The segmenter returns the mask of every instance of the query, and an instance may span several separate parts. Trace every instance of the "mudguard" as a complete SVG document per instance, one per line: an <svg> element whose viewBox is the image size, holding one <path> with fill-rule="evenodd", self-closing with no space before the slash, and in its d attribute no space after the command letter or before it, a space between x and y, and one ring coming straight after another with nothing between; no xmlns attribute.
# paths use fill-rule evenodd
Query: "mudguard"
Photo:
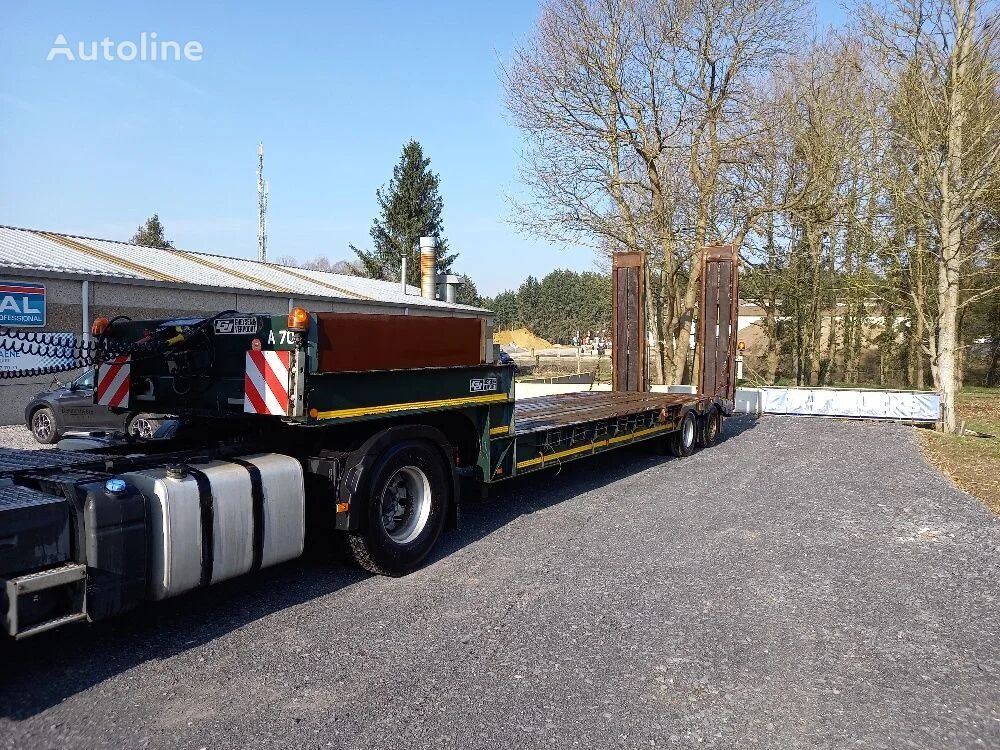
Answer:
<svg viewBox="0 0 1000 750"><path fill-rule="evenodd" d="M338 491L338 503L347 503L350 507L345 513L336 513L336 529L353 531L359 528L365 515L360 503L356 505L354 501L362 486L362 481L372 465L383 451L395 443L408 440L424 440L437 447L451 477L451 488L446 514L445 529L457 529L460 518L460 494L459 477L455 466L454 449L439 429L426 425L398 425L378 432L373 435L347 457Z"/></svg>

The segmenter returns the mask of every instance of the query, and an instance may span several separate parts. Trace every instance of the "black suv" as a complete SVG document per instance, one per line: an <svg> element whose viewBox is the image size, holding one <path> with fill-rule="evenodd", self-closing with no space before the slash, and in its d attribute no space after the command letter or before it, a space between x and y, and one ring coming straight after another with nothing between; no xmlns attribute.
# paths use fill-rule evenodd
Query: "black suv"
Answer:
<svg viewBox="0 0 1000 750"><path fill-rule="evenodd" d="M94 390L95 370L91 369L67 384L39 394L32 399L25 408L25 423L37 442L45 444L55 443L66 433L105 430L119 431L143 437L152 437L164 420L137 412L117 414L105 407L94 403Z"/></svg>

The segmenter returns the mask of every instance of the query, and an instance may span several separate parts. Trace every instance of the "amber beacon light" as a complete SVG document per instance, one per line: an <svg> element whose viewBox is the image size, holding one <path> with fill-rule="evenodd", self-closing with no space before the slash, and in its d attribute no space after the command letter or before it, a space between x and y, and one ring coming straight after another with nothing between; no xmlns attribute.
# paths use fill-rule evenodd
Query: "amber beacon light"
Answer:
<svg viewBox="0 0 1000 750"><path fill-rule="evenodd" d="M110 324L109 318L102 316L94 320L91 327L91 335L94 337L99 337L106 331Z"/></svg>
<svg viewBox="0 0 1000 750"><path fill-rule="evenodd" d="M308 312L304 309L299 307L295 307L288 313L287 326L290 331L302 332L307 331L309 327L309 317Z"/></svg>

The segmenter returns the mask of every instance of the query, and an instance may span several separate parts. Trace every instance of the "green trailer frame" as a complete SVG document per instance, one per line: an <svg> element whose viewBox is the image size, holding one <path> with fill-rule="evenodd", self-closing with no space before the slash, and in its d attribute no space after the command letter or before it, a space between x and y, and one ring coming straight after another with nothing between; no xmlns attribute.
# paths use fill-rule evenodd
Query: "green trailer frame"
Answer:
<svg viewBox="0 0 1000 750"><path fill-rule="evenodd" d="M589 391L515 401L514 367L495 364L362 372L327 373L318 371L315 315L307 333L289 332L286 315L239 315L244 332L219 334L209 329L204 343L189 350L179 348L179 358L139 353L132 355L131 403L148 405L150 411L201 419L268 420L306 429L347 428L366 435L383 426L404 423L442 425L442 414L450 420L448 430L459 430L463 442L475 441L474 449L465 450L465 465L475 465L477 479L486 483L497 482L631 444L659 438L678 429L685 414L691 410L700 418L713 409L729 415L733 405L720 398L689 394ZM286 414L275 416L244 413L245 363L247 351L289 351L291 403ZM152 330L182 331L195 322L188 319L138 322L124 321L114 327L115 340L138 341L148 338Z"/></svg>

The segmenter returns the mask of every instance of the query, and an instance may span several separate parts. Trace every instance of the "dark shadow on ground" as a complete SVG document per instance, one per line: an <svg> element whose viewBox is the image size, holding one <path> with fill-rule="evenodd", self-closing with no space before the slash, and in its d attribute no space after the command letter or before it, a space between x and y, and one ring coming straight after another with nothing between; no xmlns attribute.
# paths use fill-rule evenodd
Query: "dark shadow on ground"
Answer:
<svg viewBox="0 0 1000 750"><path fill-rule="evenodd" d="M35 715L73 695L149 660L163 660L215 639L277 611L362 583L368 575L342 562L309 556L299 560L146 607L108 621L46 633L23 642L0 641L0 717L20 720ZM676 460L655 452L650 443L642 443L503 483L492 488L489 498L467 497L463 503L461 529L444 534L429 563L465 548L523 515L529 514L607 485L625 477ZM727 421L723 441L732 440L755 425L753 418L737 417Z"/></svg>

